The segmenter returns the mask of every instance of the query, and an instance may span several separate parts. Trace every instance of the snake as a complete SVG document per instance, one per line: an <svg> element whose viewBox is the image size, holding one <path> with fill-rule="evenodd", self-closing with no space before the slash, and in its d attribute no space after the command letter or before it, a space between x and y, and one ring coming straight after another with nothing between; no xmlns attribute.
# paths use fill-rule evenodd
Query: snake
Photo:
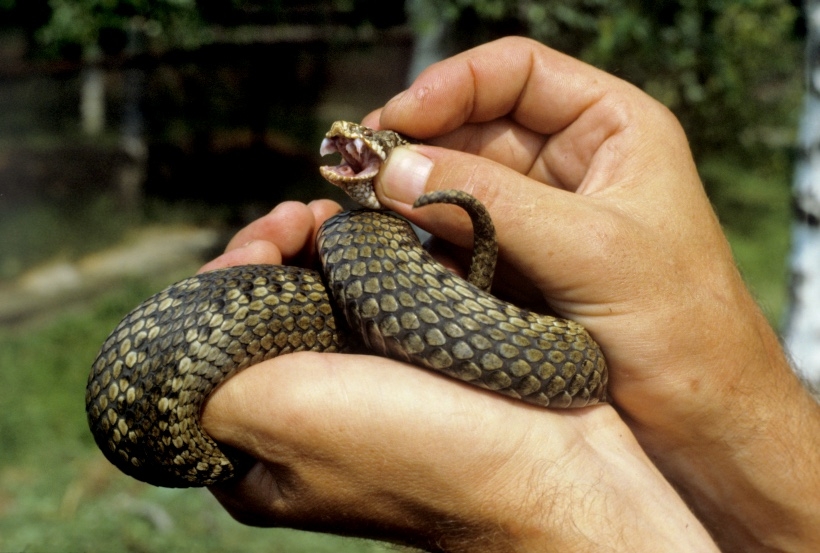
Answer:
<svg viewBox="0 0 820 553"><path fill-rule="evenodd" d="M583 326L573 321L528 311L490 294L498 251L493 223L485 207L471 195L450 189L421 195L414 207L438 203L456 204L470 215L474 236L473 254L466 280L441 265L423 248L409 221L383 209L374 191L373 181L392 149L407 145L409 140L392 131L371 129L351 122L336 121L326 135L319 150L322 155L341 153L341 164L319 168L326 180L341 187L364 208L342 212L326 220L318 230L317 247L323 270L279 265L246 265L213 270L183 280L150 297L125 316L106 339L92 365L86 388L86 414L95 442L108 460L129 476L160 487L210 486L242 475L253 461L245 453L214 441L200 426L199 415L209 394L231 376L266 359L301 351L367 353L403 361L531 404L551 408L577 408L606 401L607 365L600 348Z"/></svg>

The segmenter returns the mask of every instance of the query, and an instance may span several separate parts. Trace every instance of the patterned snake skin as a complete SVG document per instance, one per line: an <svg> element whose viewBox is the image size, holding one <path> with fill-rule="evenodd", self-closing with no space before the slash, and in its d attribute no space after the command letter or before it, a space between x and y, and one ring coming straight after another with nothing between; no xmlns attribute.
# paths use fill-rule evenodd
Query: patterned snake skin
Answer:
<svg viewBox="0 0 820 553"><path fill-rule="evenodd" d="M424 195L416 205L445 202L458 204L470 214L476 233L473 261L467 282L448 271L425 252L407 221L382 211L362 210L341 213L325 221L316 240L325 273L294 267L263 265L226 268L190 277L149 298L125 317L103 345L90 373L86 395L87 419L98 446L112 463L133 477L158 486L174 487L207 486L242 473L250 461L242 454L216 444L199 426L199 413L208 394L232 374L263 360L296 351L371 352L434 370L481 387L545 407L580 407L606 400L607 367L598 346L578 323L523 310L488 294L496 259L495 233L488 215L479 201L463 193L447 191ZM391 131L375 131L350 123L336 122L326 136L321 153L342 153L342 165L321 168L322 175L370 208L381 208L373 192L372 180L391 149L406 142Z"/></svg>

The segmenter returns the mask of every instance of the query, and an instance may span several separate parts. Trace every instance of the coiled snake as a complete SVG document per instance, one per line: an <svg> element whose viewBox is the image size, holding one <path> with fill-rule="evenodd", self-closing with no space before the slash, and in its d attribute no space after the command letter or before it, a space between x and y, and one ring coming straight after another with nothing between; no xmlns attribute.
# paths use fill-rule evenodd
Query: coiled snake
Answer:
<svg viewBox="0 0 820 553"><path fill-rule="evenodd" d="M393 214L367 209L341 213L325 221L316 240L325 273L294 267L265 265L225 268L182 280L144 302L124 318L104 343L89 376L85 401L89 424L97 444L109 460L127 474L151 484L170 487L206 486L239 475L248 461L243 455L216 444L199 426L199 413L208 394L229 376L260 361L292 352L307 350L328 352L365 351L412 363L544 407L579 407L605 400L607 368L599 347L578 323L523 310L488 294L496 259L495 233L487 212L477 200L463 193L448 191L424 195L416 204L452 202L467 210L474 224L475 244L468 282L457 277L435 261L421 246L409 223ZM326 136L320 153L341 152L344 161L336 167L321 167L322 174L368 208L381 208L371 188L373 179L390 150L407 142L391 131L374 131L352 123L336 122Z"/></svg>

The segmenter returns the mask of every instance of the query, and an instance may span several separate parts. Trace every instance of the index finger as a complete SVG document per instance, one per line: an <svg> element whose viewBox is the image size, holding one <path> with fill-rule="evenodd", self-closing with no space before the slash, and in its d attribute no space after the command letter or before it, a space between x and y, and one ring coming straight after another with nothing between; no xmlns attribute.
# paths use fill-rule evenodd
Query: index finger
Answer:
<svg viewBox="0 0 820 553"><path fill-rule="evenodd" d="M433 65L423 72L407 90L392 99L381 111L379 125L421 139L451 133L469 123L484 123L504 118L547 138L540 153L532 158L544 180L570 190L601 188L602 183L594 181L603 174L592 170L594 164L611 177L615 171L625 175L635 174L640 159L631 160L630 154L649 142L680 140L682 136L663 138L646 136L661 127L659 121L675 122L667 128L677 127L677 123L666 108L630 84L580 61L560 53L532 40L518 37L510 37L480 46Z"/></svg>
<svg viewBox="0 0 820 553"><path fill-rule="evenodd" d="M381 126L419 138L426 138L447 133L468 122L485 122L507 115L530 130L545 134L553 134L565 128L593 105L606 97L609 92L632 86L613 76L532 40L519 37L510 37L482 45L435 64L424 71L407 90L390 100L381 112Z"/></svg>

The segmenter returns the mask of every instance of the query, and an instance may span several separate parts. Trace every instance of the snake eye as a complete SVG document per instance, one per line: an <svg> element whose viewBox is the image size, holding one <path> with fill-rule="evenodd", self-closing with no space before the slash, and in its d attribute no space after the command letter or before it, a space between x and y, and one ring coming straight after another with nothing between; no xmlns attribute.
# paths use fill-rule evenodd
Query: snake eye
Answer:
<svg viewBox="0 0 820 553"><path fill-rule="evenodd" d="M373 136L373 132L372 129L368 128L364 128L361 134L366 137L371 137Z"/></svg>

